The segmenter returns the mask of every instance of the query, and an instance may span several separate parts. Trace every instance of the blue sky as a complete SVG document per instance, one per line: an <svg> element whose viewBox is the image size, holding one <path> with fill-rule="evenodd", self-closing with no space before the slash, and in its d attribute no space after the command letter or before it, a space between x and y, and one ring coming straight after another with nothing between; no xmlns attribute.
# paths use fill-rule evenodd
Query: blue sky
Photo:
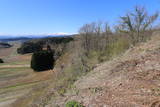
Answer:
<svg viewBox="0 0 160 107"><path fill-rule="evenodd" d="M149 12L153 12L159 10L160 10L160 0L0 0L0 35L5 35L9 34L13 35L28 34L44 34L59 33L63 32L68 33L76 33L80 27L84 24L89 22L101 20L103 21L107 21L111 24L116 24L118 20L118 17L122 15L126 12L130 10L136 5L143 5L147 8Z"/></svg>

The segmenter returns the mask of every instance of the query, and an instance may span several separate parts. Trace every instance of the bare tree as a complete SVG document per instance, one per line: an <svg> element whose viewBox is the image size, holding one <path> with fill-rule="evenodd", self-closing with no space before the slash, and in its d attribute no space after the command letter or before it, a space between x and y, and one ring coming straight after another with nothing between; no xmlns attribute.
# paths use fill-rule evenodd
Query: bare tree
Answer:
<svg viewBox="0 0 160 107"><path fill-rule="evenodd" d="M91 37L93 34L95 27L95 23L90 23L92 24L86 24L82 27L80 28L79 32L82 37L82 45L84 48L84 50L85 48L88 53L90 49L91 38L93 37Z"/></svg>
<svg viewBox="0 0 160 107"><path fill-rule="evenodd" d="M106 44L106 43L108 40L104 38L107 37L112 32L109 26L109 24L101 21L97 21L99 22L93 22L89 24L86 24L80 28L79 32L81 36L82 41L82 45L87 52L87 53L91 50L101 50L105 48Z"/></svg>
<svg viewBox="0 0 160 107"><path fill-rule="evenodd" d="M125 16L119 18L121 19L120 23L120 26L118 26L119 30L126 32L128 32L132 34L130 35L133 41L134 42L138 42L143 40L144 39L144 35L142 34L142 35L140 34L144 32L151 29L153 22L157 19L159 15L158 12L157 12L152 15L148 15L148 13L145 8L140 6L136 6L134 9L134 11L132 12L127 13Z"/></svg>

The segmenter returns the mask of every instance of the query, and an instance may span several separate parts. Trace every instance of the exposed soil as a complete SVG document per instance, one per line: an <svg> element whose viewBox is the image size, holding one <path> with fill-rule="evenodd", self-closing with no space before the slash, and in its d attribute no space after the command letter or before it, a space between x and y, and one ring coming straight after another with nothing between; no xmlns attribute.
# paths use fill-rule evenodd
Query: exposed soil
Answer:
<svg viewBox="0 0 160 107"><path fill-rule="evenodd" d="M105 63L97 65L97 68L96 68L91 72L85 76L79 79L75 84L76 88L72 89L74 90L69 90L64 96L60 96L54 99L47 107L51 107L54 105L59 105L60 107L64 107L64 106L67 101L74 100L81 102L84 106L89 107L160 107L160 37L159 33L155 33L152 39L146 43L143 43L139 44L133 48L129 49L126 53L119 57Z"/></svg>

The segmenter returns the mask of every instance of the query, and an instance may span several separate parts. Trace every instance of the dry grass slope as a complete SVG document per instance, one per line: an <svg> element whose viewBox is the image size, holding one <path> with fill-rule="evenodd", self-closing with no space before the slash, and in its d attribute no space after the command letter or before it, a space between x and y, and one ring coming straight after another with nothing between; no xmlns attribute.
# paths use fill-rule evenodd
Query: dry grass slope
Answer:
<svg viewBox="0 0 160 107"><path fill-rule="evenodd" d="M160 80L160 58L159 60L160 52L160 32L155 32L157 33L154 33L151 40L145 43L138 44L138 45L133 48L129 49L126 53L112 60L98 65L98 67L88 74L80 79L74 84L76 86L72 90L68 90L66 94L64 96L55 98L47 107L51 107L56 104L62 107L64 106L66 102L71 100L75 100L85 105L83 106L90 107L104 107L102 106L111 107L156 107L160 106L160 84L159 86Z"/></svg>

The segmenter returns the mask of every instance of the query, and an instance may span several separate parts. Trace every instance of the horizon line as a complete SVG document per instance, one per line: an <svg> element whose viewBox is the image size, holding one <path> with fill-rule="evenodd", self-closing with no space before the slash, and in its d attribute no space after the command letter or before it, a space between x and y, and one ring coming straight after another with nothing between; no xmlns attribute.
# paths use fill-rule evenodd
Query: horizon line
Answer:
<svg viewBox="0 0 160 107"><path fill-rule="evenodd" d="M48 36L55 35L53 36L64 35L73 35L78 33L67 33L61 32L59 33L35 33L21 34L0 34L0 37L5 36L17 37L20 36Z"/></svg>

